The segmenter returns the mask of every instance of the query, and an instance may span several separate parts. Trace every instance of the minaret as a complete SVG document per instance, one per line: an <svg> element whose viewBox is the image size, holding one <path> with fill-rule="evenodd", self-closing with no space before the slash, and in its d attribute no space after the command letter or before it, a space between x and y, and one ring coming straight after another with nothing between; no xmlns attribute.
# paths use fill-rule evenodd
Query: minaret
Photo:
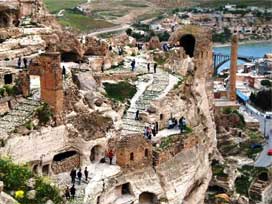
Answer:
<svg viewBox="0 0 272 204"><path fill-rule="evenodd" d="M230 101L236 101L236 79L237 67L238 49L238 39L237 35L234 35L232 39L231 46L231 56L230 73L229 90L228 96Z"/></svg>

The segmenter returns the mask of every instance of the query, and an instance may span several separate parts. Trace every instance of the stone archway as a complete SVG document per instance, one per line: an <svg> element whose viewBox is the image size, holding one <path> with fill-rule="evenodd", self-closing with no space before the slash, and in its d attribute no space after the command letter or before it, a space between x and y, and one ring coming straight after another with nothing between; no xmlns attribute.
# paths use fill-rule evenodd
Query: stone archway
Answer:
<svg viewBox="0 0 272 204"><path fill-rule="evenodd" d="M179 43L180 41L180 46L184 48L185 53L191 57L195 56L194 55L194 53L195 45L196 41L194 36L190 34L186 34L181 37Z"/></svg>
<svg viewBox="0 0 272 204"><path fill-rule="evenodd" d="M140 194L139 199L139 204L156 204L158 203L158 199L156 195L153 193L148 192L144 192Z"/></svg>
<svg viewBox="0 0 272 204"><path fill-rule="evenodd" d="M94 145L96 146L92 147L90 154L90 161L93 163L97 163L101 162L101 158L102 160L105 156L105 152L104 148L100 145Z"/></svg>

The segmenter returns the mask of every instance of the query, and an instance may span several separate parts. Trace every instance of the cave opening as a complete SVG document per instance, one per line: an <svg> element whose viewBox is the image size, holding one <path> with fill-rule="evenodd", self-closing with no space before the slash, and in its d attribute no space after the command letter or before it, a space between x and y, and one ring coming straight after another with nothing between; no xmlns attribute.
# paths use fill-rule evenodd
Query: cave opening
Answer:
<svg viewBox="0 0 272 204"><path fill-rule="evenodd" d="M45 165L42 167L42 175L45 176L49 175L49 164Z"/></svg>
<svg viewBox="0 0 272 204"><path fill-rule="evenodd" d="M61 153L58 154L53 157L53 161L57 162L62 161L79 153L77 153L77 152L73 150L74 151L68 151Z"/></svg>
<svg viewBox="0 0 272 204"><path fill-rule="evenodd" d="M65 52L67 53L62 53L61 56L61 60L65 62L77 62L79 60L79 56L75 53L71 52Z"/></svg>
<svg viewBox="0 0 272 204"><path fill-rule="evenodd" d="M222 193L226 193L226 190L223 188L217 185L211 185L213 186L209 186L207 191L210 192L221 194Z"/></svg>
<svg viewBox="0 0 272 204"><path fill-rule="evenodd" d="M184 48L185 53L191 57L195 56L194 55L195 43L196 42L194 36L190 34L186 34L188 35L183 35L180 39L180 46Z"/></svg>
<svg viewBox="0 0 272 204"><path fill-rule="evenodd" d="M13 80L12 74L5 74L4 77L4 83L7 84L12 84Z"/></svg>
<svg viewBox="0 0 272 204"><path fill-rule="evenodd" d="M97 145L95 146L91 149L90 160L93 163L97 163L101 162L101 164L104 157L105 159L105 153L104 149L101 145Z"/></svg>
<svg viewBox="0 0 272 204"><path fill-rule="evenodd" d="M153 193L148 192L144 192L140 194L139 199L139 204L156 204L158 203L158 199L156 195Z"/></svg>
<svg viewBox="0 0 272 204"><path fill-rule="evenodd" d="M131 191L130 184L128 183L126 183L122 185L121 194L124 195L131 195Z"/></svg>

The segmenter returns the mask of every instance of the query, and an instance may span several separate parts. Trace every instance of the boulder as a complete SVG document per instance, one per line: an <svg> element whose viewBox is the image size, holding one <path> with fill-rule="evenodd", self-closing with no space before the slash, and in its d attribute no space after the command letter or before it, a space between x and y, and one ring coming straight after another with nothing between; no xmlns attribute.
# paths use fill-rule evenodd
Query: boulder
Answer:
<svg viewBox="0 0 272 204"><path fill-rule="evenodd" d="M91 73L92 72L84 72L76 74L72 77L74 78L74 82L78 85L79 89L86 91L94 91L97 87L96 81L93 77Z"/></svg>
<svg viewBox="0 0 272 204"><path fill-rule="evenodd" d="M36 179L32 178L30 178L27 182L26 184L29 188L34 189L36 183Z"/></svg>
<svg viewBox="0 0 272 204"><path fill-rule="evenodd" d="M34 190L30 190L29 192L28 190L26 197L27 195L27 198L31 200L35 199L36 195L36 191Z"/></svg>
<svg viewBox="0 0 272 204"><path fill-rule="evenodd" d="M95 105L99 107L103 104L104 100L103 102L103 99L99 98L95 100Z"/></svg>
<svg viewBox="0 0 272 204"><path fill-rule="evenodd" d="M45 204L53 204L55 203L51 200L47 200Z"/></svg>

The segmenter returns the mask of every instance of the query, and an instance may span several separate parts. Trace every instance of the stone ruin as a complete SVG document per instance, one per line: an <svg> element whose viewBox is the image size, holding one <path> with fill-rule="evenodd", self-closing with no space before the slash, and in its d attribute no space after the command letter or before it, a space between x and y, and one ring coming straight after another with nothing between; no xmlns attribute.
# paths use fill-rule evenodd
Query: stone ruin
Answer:
<svg viewBox="0 0 272 204"><path fill-rule="evenodd" d="M160 202L177 203L182 200L186 203L201 203L211 177L209 161L209 155L213 152L215 134L214 129L213 116L210 112L211 104L209 100L210 92L206 85L211 74L212 54L211 36L207 30L193 26L184 27L173 34L170 39L170 43L177 44L178 53L168 53L170 61L175 59L180 61L176 66L188 79L185 84L177 88L171 87L169 73L161 67L158 74L153 76L149 75L150 84L143 93L142 98L135 101L135 107L140 107L144 117L144 122L160 121L160 127L164 128L171 114L176 117L185 116L194 132L186 136L180 135L165 149L158 149L161 138L148 141L142 135L143 122L131 123L131 116L135 112L128 112L126 122L131 125L123 126L119 124L125 121L124 117L125 108L123 104L117 104L107 99L101 81L109 79L116 81L126 79L140 80L136 74L131 74L129 68L131 56L120 57L113 52L109 52L108 48L111 43L121 46L131 40L124 36L114 42L106 42L88 36L81 42L71 35L66 35L51 28L37 28L30 30L18 28L6 28L10 26L17 26L13 18L42 12L37 0L28 5L26 1L21 1L25 6L17 10L8 17L8 21L3 18L2 24L5 29L1 32L4 44L0 46L0 54L1 64L7 56L10 63L24 52L31 62L27 69L21 70L16 75L20 82L19 87L23 96L24 104L32 107L23 119L15 124L23 124L32 117L39 103L30 102L28 98L31 94L30 81L31 76L36 76L40 78L40 100L49 104L53 110L56 118L63 119L54 126L39 127L24 134L13 132L12 127L0 130L11 135L5 142L5 147L1 148L1 155L9 155L17 162L25 162L30 165L34 173L55 177L59 176L75 167L92 166L90 170L95 179L91 183L82 185L86 190L86 194L78 196L91 204L99 204L117 203L127 199L132 202L143 204ZM63 80L61 68L61 62L83 62L85 69L70 67L67 78ZM23 110L18 107L14 111L9 113L5 121L0 123L0 129L10 123L11 115L22 115ZM114 150L113 166L108 164L107 154L110 149ZM20 41L26 33L30 36L26 41L38 43L30 45L26 43L21 45ZM103 59L107 65L106 73L100 73L100 64ZM135 57L150 56L151 52L145 50ZM11 47L11 40L13 33L17 42L16 47ZM121 61L125 70L118 73L118 66ZM133 53L135 48L126 47L126 53ZM117 73L111 73L112 65L116 66ZM156 111L147 111L151 103ZM146 65L144 60L139 66ZM81 77L85 74L93 77ZM68 109L67 102L72 101ZM91 59L87 64L86 57ZM106 175L102 178L99 172ZM164 117L160 119L163 110ZM196 194L203 195L196 198ZM17 1L12 1L18 6ZM159 44L155 42L157 49ZM92 66L91 60L95 61ZM181 63L187 61L191 63Z"/></svg>

